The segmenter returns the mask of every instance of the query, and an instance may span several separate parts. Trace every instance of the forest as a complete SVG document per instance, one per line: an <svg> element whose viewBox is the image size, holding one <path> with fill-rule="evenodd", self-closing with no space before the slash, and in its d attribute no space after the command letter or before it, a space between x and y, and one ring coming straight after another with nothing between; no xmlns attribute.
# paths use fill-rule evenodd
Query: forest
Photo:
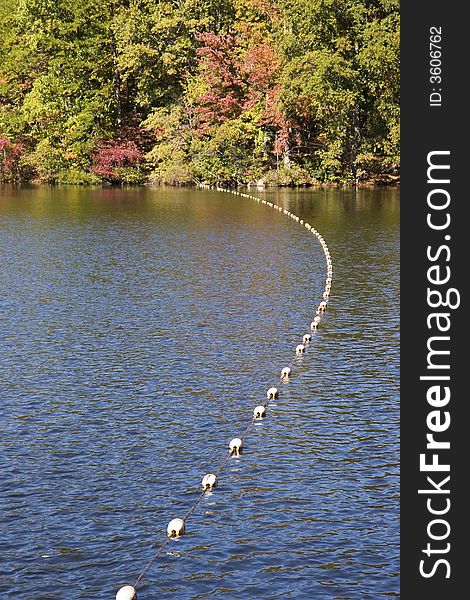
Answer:
<svg viewBox="0 0 470 600"><path fill-rule="evenodd" d="M399 0L0 0L0 182L40 182L52 184L257 185L299 185L398 182L399 173Z"/></svg>

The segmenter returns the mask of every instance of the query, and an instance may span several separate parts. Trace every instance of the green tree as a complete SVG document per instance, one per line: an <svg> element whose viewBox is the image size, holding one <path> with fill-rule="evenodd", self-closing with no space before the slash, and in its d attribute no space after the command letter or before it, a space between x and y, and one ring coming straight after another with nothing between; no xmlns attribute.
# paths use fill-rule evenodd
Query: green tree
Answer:
<svg viewBox="0 0 470 600"><path fill-rule="evenodd" d="M234 11L230 0L182 0L178 2L168 2L156 0L132 0L117 9L112 25L112 29L117 43L117 60L123 83L128 110L137 109L146 117L153 107L162 107L177 100L183 92L185 78L195 65L197 35L206 31L226 31L233 21Z"/></svg>
<svg viewBox="0 0 470 600"><path fill-rule="evenodd" d="M279 33L284 65L281 98L283 109L297 122L300 116L304 122L304 130L315 134L318 150L311 153L311 166L321 179L343 178L348 175L356 180L359 167L365 166L364 158L372 151L379 162L391 168L397 168L399 96L398 58L399 54L399 4L394 0L361 1L357 0L280 0L281 26Z"/></svg>
<svg viewBox="0 0 470 600"><path fill-rule="evenodd" d="M115 83L115 72L112 48L113 38L110 23L115 6L114 2L84 0L80 3L69 0L21 0L15 13L15 35L4 41L3 50L10 62L1 66L6 80L8 102L4 104L0 125L2 130L26 138L31 151L29 164L38 170L38 175L50 181L66 180L68 171L85 173L90 165L90 156L97 139L117 128L119 112L113 88ZM49 153L54 167L41 168Z"/></svg>

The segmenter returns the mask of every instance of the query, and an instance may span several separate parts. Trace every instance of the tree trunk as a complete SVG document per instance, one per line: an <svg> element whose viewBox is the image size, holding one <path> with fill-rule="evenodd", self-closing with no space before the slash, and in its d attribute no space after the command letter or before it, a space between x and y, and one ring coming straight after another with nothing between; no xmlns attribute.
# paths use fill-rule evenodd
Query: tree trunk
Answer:
<svg viewBox="0 0 470 600"><path fill-rule="evenodd" d="M291 166L290 149L290 139L291 127L289 127L288 130L289 135L286 141L284 150L283 155L283 162L284 166L289 168Z"/></svg>
<svg viewBox="0 0 470 600"><path fill-rule="evenodd" d="M291 165L290 150L289 145L287 142L283 153L283 163L285 167L290 167Z"/></svg>
<svg viewBox="0 0 470 600"><path fill-rule="evenodd" d="M115 110L116 126L118 130L121 128L122 122L122 111L121 96L120 92L121 88L121 80L120 73L118 65L117 56L117 51L116 44L113 38L112 45L113 69L113 82L114 90L115 106Z"/></svg>
<svg viewBox="0 0 470 600"><path fill-rule="evenodd" d="M361 130L360 107L356 105L353 112L352 117L352 126L353 126L349 160L350 164L350 169L353 176L357 184L357 168L355 162L361 146L361 141L362 137Z"/></svg>

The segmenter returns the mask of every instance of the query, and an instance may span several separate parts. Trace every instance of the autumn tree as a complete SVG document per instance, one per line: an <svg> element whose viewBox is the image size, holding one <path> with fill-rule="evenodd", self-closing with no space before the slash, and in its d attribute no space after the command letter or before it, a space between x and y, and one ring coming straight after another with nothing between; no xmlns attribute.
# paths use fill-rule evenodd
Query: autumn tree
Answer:
<svg viewBox="0 0 470 600"><path fill-rule="evenodd" d="M286 184L320 181L352 181L399 172L399 0L156 0L4 0L0 4L0 138L2 142L2 179L38 178L44 181L69 183L136 182L148 175L153 182L188 183L226 181L244 183L257 179ZM128 156L120 166L118 153L133 146L140 156L134 165ZM111 155L112 169L101 168Z"/></svg>

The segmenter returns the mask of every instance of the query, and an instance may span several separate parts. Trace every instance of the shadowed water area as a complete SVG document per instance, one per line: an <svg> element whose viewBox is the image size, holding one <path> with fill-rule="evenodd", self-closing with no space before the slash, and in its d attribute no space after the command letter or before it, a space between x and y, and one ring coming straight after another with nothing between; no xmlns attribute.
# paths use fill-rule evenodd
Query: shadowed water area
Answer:
<svg viewBox="0 0 470 600"><path fill-rule="evenodd" d="M213 494L209 492L187 522L187 535L169 543L138 585L139 600L224 598L269 599L375 599L399 595L399 196L397 191L269 191L252 193L282 205L313 225L323 235L332 255L334 273L329 307L304 356L295 357L295 347L307 332L324 288L326 272L324 252L315 237L281 213L246 199L212 190L90 189L0 189L0 581L0 596L5 599L38 600L113 599L119 586L134 582L165 536L167 522L184 514L198 495L201 478L223 461L230 439L241 434L283 366L293 362L292 381L279 384L280 398L269 403L267 419L257 422L246 440L243 456L230 459Z"/></svg>

